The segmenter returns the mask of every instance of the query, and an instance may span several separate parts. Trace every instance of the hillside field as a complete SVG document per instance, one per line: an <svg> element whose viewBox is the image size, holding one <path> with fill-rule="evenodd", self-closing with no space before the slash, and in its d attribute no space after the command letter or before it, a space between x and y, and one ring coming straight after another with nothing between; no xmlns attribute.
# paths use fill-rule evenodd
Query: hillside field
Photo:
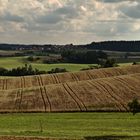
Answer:
<svg viewBox="0 0 140 140"><path fill-rule="evenodd" d="M27 136L35 136L59 138L80 139L86 137L92 137L99 136L97 137L99 138L95 140L101 140L100 137L102 136L110 138L112 136L119 139L114 139L117 140L138 140L140 137L140 131L139 133L140 127L140 113L135 116L131 115L133 114L125 113L55 113L47 114L49 113L45 114L6 114L0 115L0 135L6 135ZM42 124L42 131L44 132L41 132L40 124Z"/></svg>
<svg viewBox="0 0 140 140"><path fill-rule="evenodd" d="M32 65L34 69L35 68L36 68L40 70L49 71L54 68L64 68L68 71L79 71L79 70L84 68L88 68L89 65L87 64L73 64L65 63L55 64L51 64L35 63L31 63L26 60L26 57L2 57L4 58L0 58L0 67L11 69L11 68L15 68L19 66L23 66L27 63Z"/></svg>
<svg viewBox="0 0 140 140"><path fill-rule="evenodd" d="M9 69L18 67L19 66L23 66L27 63L32 65L34 69L35 68L36 68L40 70L49 71L52 69L57 68L64 68L68 71L70 72L79 71L82 69L88 68L91 64L77 64L67 63L51 64L44 64L40 62L37 62L31 63L25 59L28 57L1 57L0 60L0 65L1 67ZM128 66L133 64L129 62L127 63L119 63L120 66ZM95 65L97 64L92 64L92 66Z"/></svg>
<svg viewBox="0 0 140 140"><path fill-rule="evenodd" d="M140 101L140 66L136 66L122 67L116 68L98 69L73 73L52 74L48 75L31 76L14 78L2 79L0 81L0 112L75 112L79 111L83 112L88 111L86 112L92 111L90 112L97 111L128 111L128 107L127 104L135 98L138 98Z"/></svg>
<svg viewBox="0 0 140 140"><path fill-rule="evenodd" d="M20 136L24 138L18 139L16 140L26 140L24 136L28 137L27 140L31 139L29 136L33 137L41 137L54 138L58 140L62 138L72 140L110 140L140 140L140 114L136 114L135 116L128 112L128 103L136 97L140 102L140 65L136 65L134 66L119 67L113 68L98 69L76 72L72 72L57 74L51 74L28 76L17 77L0 79L0 136ZM12 140L16 138L11 137L5 138L0 137L0 140Z"/></svg>

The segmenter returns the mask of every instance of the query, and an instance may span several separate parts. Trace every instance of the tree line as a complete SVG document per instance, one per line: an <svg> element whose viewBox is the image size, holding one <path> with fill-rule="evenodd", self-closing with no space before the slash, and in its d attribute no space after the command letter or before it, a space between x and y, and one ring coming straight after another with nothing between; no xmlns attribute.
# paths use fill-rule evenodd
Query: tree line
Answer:
<svg viewBox="0 0 140 140"><path fill-rule="evenodd" d="M100 66L97 68L104 68L113 67L117 66L116 61L117 60L108 58L108 56L105 52L101 51L89 51L85 52L85 51L83 52L71 50L67 50L63 51L61 55L62 57L62 61L69 63L73 63L88 64L97 64Z"/></svg>
<svg viewBox="0 0 140 140"><path fill-rule="evenodd" d="M4 68L0 68L0 75L3 76L18 76L33 75L46 74L46 72L45 71L41 71L35 68L35 69L30 65L25 64L25 66L15 68L9 69Z"/></svg>
<svg viewBox="0 0 140 140"><path fill-rule="evenodd" d="M65 62L74 63L89 64L99 64L101 59L102 60L104 59L105 61L108 57L106 53L101 51L89 51L85 52L84 50L84 52L80 51L70 50L66 50L62 52L61 55L63 59Z"/></svg>
<svg viewBox="0 0 140 140"><path fill-rule="evenodd" d="M0 71L0 76L22 76L35 75L46 74L61 73L67 72L68 71L64 68L58 68L52 69L49 71L43 71L36 69L38 68L33 68L32 65L29 65L25 64L25 66L14 68L10 69L2 68L1 66Z"/></svg>
<svg viewBox="0 0 140 140"><path fill-rule="evenodd" d="M53 53L54 52L59 52L66 49L76 49L74 50L84 49L101 50L117 51L134 52L140 51L140 41L105 41L101 42L93 42L89 44L79 45L75 45L71 44L67 45L68 44L64 45L54 45L50 44L40 45L30 45L14 44L0 44L0 50L21 50L19 49L26 50L41 50Z"/></svg>
<svg viewBox="0 0 140 140"><path fill-rule="evenodd" d="M85 45L86 48L91 49L102 50L117 51L131 52L135 52L140 51L140 41L106 41L102 42L92 42L91 44Z"/></svg>

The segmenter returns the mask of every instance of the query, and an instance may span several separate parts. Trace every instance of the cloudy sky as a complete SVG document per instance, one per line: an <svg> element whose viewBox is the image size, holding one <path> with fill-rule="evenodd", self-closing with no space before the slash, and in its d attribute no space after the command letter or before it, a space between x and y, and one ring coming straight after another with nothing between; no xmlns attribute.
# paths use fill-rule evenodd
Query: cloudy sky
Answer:
<svg viewBox="0 0 140 140"><path fill-rule="evenodd" d="M82 44L89 43L93 41L112 40L140 40L140 0L0 0L0 43L19 43L24 44L46 44L50 43L55 44L68 44L66 43Z"/></svg>

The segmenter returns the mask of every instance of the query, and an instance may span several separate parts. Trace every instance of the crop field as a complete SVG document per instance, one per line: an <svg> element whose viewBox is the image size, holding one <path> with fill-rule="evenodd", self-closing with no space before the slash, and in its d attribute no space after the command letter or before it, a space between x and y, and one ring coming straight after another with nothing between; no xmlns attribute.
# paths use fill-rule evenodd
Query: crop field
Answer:
<svg viewBox="0 0 140 140"><path fill-rule="evenodd" d="M98 69L84 71L76 72L72 72L57 74L49 74L37 76L30 76L20 77L8 78L0 79L0 90L17 89L33 88L33 87L50 85L51 84L56 84L70 82L89 80L93 80L94 79L111 77L115 76L132 74L136 73L140 73L140 65L137 65L135 66L118 67L114 68Z"/></svg>
<svg viewBox="0 0 140 140"><path fill-rule="evenodd" d="M135 116L128 112L128 103L135 98L140 99L140 65L136 65L134 66L129 66L112 68L88 70L89 71L71 72L58 74L27 76L0 79L0 135L5 136L9 135L11 137L0 137L0 140L11 140L15 139L20 140L33 140L31 139L41 140L43 138L31 138L28 136L41 137L55 138L51 140L66 138L69 139L100 140L140 140L140 118L140 113ZM20 138L16 138L13 136L21 136ZM27 136L28 138L22 137Z"/></svg>
<svg viewBox="0 0 140 140"><path fill-rule="evenodd" d="M140 118L140 113L135 116L129 113L50 113L36 113L38 114L33 113L27 114L29 113L26 114L4 114L0 115L0 135L27 136L31 136L38 137L38 136L51 138L55 138L59 139L60 138L77 139L81 139L85 138L85 140L88 140L89 137L91 137L95 140L139 140L140 138Z"/></svg>
<svg viewBox="0 0 140 140"><path fill-rule="evenodd" d="M42 76L23 77L19 77L20 81L15 78L11 79L5 79L1 80L0 103L0 112L73 112L105 111L128 111L127 104L134 98L140 99L140 79L139 66L132 66L130 67L120 68L104 69L82 72L82 74L76 73L69 78L67 75L60 74L61 78L56 75L50 75L45 79L43 80ZM73 80L71 82L67 81L61 81L67 79ZM47 83L51 81L55 81L55 83ZM31 83L29 79L33 79ZM79 76L75 74L79 74Z"/></svg>

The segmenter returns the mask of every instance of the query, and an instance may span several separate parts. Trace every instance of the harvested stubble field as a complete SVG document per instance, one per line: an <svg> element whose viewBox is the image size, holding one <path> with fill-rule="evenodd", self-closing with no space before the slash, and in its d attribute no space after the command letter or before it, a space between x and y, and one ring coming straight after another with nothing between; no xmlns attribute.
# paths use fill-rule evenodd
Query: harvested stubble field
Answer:
<svg viewBox="0 0 140 140"><path fill-rule="evenodd" d="M63 83L58 84L54 84L43 86L42 85L40 81L41 86L30 88L24 88L24 82L23 84L23 88L21 89L7 90L1 90L0 93L0 112L60 112L95 111L128 111L128 109L127 105L133 98L137 98L140 99L140 74L139 73L135 74L132 74L128 75L118 76L107 78L101 78L97 79L80 81Z"/></svg>
<svg viewBox="0 0 140 140"><path fill-rule="evenodd" d="M83 71L72 73L73 72L68 73L56 74L49 74L37 76L33 76L17 77L10 78L0 79L0 90L5 90L18 89L22 89L31 88L39 86L44 86L53 84L57 84L62 83L79 81L90 80L101 78L105 78L114 76L125 75L129 74L140 73L140 65L136 65L138 66L129 66L112 68L100 69L91 70Z"/></svg>

